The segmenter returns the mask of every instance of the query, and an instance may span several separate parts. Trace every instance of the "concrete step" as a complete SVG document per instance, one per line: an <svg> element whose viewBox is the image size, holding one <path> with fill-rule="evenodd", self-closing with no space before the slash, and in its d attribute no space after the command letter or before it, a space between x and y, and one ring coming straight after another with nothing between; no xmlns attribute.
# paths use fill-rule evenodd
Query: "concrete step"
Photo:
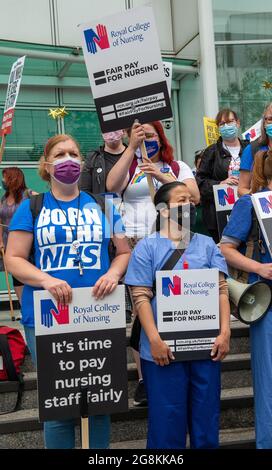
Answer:
<svg viewBox="0 0 272 470"><path fill-rule="evenodd" d="M228 429L220 432L220 448L225 449L246 449L255 448L255 433L254 428L238 428L240 429L230 430ZM146 440L142 440L124 441L111 443L111 449L146 449ZM187 445L189 448L189 441Z"/></svg>
<svg viewBox="0 0 272 470"><path fill-rule="evenodd" d="M0 435L0 449L40 449L44 448L43 437L43 431L41 430L33 431L21 432L10 434ZM253 427L248 428L226 429L220 431L220 448L227 449L255 449L255 432ZM116 436L116 423L112 423L111 430L111 442L110 449L146 449L146 428L142 435L136 434L135 439L117 440L113 438ZM79 425L76 428L76 447L80 447ZM189 441L186 446L189 447Z"/></svg>
<svg viewBox="0 0 272 470"><path fill-rule="evenodd" d="M243 388L229 389L222 390L221 397L221 429L253 426L253 392L251 387L241 387ZM41 429L41 425L38 420L38 410L36 409L23 409L16 412L0 416L0 434L5 434L26 431L31 431ZM134 407L132 398L129 401L129 408L127 412L112 415L112 422L122 422L126 425L123 426L124 438L119 440L124 440L128 438L128 431L135 425L137 420L145 420L147 416L147 407ZM131 435L136 439L135 432Z"/></svg>
<svg viewBox="0 0 272 470"><path fill-rule="evenodd" d="M221 384L223 389L228 389L238 387L249 387L252 385L250 365L250 357L248 353L243 354L238 354L230 355L223 361L222 365ZM23 395L22 404L23 409L37 408L37 376L36 372L25 372L24 374L25 390ZM17 384L13 382L4 381L6 382L0 382L0 412L5 411L12 408L16 399ZM132 363L128 363L128 392L129 398L133 398L137 384L138 376L136 365Z"/></svg>

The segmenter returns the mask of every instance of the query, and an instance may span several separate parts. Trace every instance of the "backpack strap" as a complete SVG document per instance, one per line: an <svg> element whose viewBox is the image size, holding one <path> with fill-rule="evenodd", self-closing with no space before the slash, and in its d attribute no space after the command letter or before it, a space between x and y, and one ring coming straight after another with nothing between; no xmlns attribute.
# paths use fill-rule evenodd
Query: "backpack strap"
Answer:
<svg viewBox="0 0 272 470"><path fill-rule="evenodd" d="M177 161L175 160L174 160L170 162L170 166L176 178L178 179L178 178L180 171L180 167Z"/></svg>
<svg viewBox="0 0 272 470"><path fill-rule="evenodd" d="M11 352L10 348L6 334L0 334L0 351L2 355L4 367L5 367L9 381L14 381L18 382L17 398L16 403L13 409L6 412L1 412L0 415L8 414L8 413L17 411L20 407L24 388L24 382L22 374L17 374L17 372L13 361Z"/></svg>
<svg viewBox="0 0 272 470"><path fill-rule="evenodd" d="M181 248L177 247L172 253L160 270L161 271L166 271L171 270L175 267L177 263L184 253L187 248L188 247L183 247ZM154 279L153 284L153 288L152 288L154 297L156 294L156 282ZM194 235L194 233L193 232L190 232L190 243L192 239Z"/></svg>
<svg viewBox="0 0 272 470"><path fill-rule="evenodd" d="M86 191L85 191L87 194L91 196L100 207L103 214L107 217L106 211L105 196L103 196L99 194L94 194L90 192ZM108 247L108 253L110 261L110 262L115 258L116 254L116 248L112 240L113 239L110 239Z"/></svg>
<svg viewBox="0 0 272 470"><path fill-rule="evenodd" d="M3 359L3 363L5 367L9 381L19 381L18 376L15 368L10 349L8 341L6 334L4 334L0 333L0 349Z"/></svg>
<svg viewBox="0 0 272 470"><path fill-rule="evenodd" d="M33 223L38 216L43 206L44 197L44 193L40 193L36 195L32 195L29 197L30 201L30 208L33 220Z"/></svg>

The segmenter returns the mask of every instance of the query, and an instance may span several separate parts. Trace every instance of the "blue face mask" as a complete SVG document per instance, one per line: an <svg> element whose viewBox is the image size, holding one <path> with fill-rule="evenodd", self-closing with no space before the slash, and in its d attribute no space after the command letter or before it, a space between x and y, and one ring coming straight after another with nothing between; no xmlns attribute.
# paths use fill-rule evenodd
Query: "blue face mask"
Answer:
<svg viewBox="0 0 272 470"><path fill-rule="evenodd" d="M265 128L266 133L269 138L272 138L272 124L268 124Z"/></svg>
<svg viewBox="0 0 272 470"><path fill-rule="evenodd" d="M145 144L148 158L151 158L158 153L159 149L159 145L158 141L154 140L152 141L148 140L144 140Z"/></svg>
<svg viewBox="0 0 272 470"><path fill-rule="evenodd" d="M221 136L223 140L233 140L237 137L238 133L238 129L236 124L226 124L218 128Z"/></svg>

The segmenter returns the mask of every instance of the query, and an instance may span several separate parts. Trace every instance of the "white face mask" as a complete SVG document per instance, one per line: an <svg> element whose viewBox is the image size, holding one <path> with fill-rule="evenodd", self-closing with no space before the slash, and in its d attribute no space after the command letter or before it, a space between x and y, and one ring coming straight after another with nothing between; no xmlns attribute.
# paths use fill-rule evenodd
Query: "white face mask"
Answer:
<svg viewBox="0 0 272 470"><path fill-rule="evenodd" d="M102 134L103 140L107 143L113 143L117 142L122 139L124 133L123 130L117 130L119 131L114 131Z"/></svg>
<svg viewBox="0 0 272 470"><path fill-rule="evenodd" d="M72 157L69 155L66 157L60 158L55 160L53 163L47 162L45 163L55 166L61 163L65 163L66 161L70 161L79 165L81 165L81 161L78 158Z"/></svg>

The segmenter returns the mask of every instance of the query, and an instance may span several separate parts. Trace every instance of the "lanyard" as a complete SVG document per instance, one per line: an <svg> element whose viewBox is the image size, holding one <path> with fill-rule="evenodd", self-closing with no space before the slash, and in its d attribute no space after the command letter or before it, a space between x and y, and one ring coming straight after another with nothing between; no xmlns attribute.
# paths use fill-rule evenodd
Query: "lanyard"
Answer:
<svg viewBox="0 0 272 470"><path fill-rule="evenodd" d="M83 275L83 265L80 252L80 243L78 239L78 227L79 215L80 201L80 197L81 193L80 192L78 198L77 217L75 231L74 233L74 229L70 223L66 213L61 206L59 202L51 191L51 194L57 205L66 218L66 222L69 226L71 230L72 238L72 246L76 253L76 256L74 260L74 265L77 265L79 269L80 273L80 275Z"/></svg>

